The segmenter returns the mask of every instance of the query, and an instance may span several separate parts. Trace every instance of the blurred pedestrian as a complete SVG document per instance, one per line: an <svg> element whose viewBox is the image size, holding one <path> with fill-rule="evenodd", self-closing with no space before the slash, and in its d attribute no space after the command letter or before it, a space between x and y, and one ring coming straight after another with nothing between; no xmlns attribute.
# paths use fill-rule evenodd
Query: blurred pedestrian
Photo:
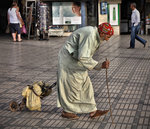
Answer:
<svg viewBox="0 0 150 129"><path fill-rule="evenodd" d="M10 26L10 30L12 34L13 40L15 43L17 41L16 36L16 34L18 38L18 42L21 42L22 41L21 36L20 22L23 26L24 24L24 23L22 19L18 10L18 7L16 2L13 2L11 6L8 10L8 23Z"/></svg>
<svg viewBox="0 0 150 129"><path fill-rule="evenodd" d="M130 7L132 11L131 20L131 38L130 45L129 49L134 49L135 47L135 39L136 39L144 45L144 49L145 48L147 41L143 39L137 35L140 29L140 14L138 10L136 8L136 3L131 3Z"/></svg>

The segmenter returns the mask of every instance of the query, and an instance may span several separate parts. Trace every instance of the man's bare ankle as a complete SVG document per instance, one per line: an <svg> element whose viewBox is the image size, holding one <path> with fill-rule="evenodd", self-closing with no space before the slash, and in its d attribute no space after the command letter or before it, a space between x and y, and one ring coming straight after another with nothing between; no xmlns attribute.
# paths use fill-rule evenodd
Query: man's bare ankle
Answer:
<svg viewBox="0 0 150 129"><path fill-rule="evenodd" d="M98 110L92 112L91 111L90 116L93 116L96 112Z"/></svg>

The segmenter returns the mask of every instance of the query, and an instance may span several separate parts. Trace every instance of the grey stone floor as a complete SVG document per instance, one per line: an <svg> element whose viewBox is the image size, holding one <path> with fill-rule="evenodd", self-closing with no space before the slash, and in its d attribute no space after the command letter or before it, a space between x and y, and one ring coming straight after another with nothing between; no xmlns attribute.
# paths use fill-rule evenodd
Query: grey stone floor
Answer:
<svg viewBox="0 0 150 129"><path fill-rule="evenodd" d="M109 85L111 97L111 101L113 113L114 123L113 125L111 124L110 113L109 114L98 119L91 120L88 116L88 114L81 114L79 120L71 120L65 119L60 117L62 109L58 109L56 106L56 88L53 89L53 94L42 100L42 112L35 111L31 112L32 111L12 112L9 109L9 101L15 100L19 102L22 98L21 93L23 88L28 84L30 84L35 81L43 80L52 83L56 81L57 63L57 58L58 52L61 47L65 41L67 37L52 37L49 41L45 41L25 40L21 43L13 43L10 36L1 36L0 39L0 129L40 129L63 128L68 129L72 128L105 129L150 129L150 48L147 46L150 45L150 36L144 36L144 38L148 40L148 44L145 49L140 43L136 42L136 49L126 49L129 45L129 35L124 35L122 36L116 36L112 37L108 43L103 43L100 48L95 54L94 58L99 61L104 61L106 57L111 61L110 67L108 71ZM106 86L105 77L105 70L102 70L99 72L93 70L89 72L93 85L95 92L95 98L97 103L97 107L102 110L109 109L107 90Z"/></svg>

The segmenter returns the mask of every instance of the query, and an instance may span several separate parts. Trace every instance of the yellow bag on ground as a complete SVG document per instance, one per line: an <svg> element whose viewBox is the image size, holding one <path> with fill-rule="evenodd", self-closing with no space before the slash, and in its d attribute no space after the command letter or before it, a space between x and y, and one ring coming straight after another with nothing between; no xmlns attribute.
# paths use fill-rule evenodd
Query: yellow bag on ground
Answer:
<svg viewBox="0 0 150 129"><path fill-rule="evenodd" d="M23 97L26 98L26 107L30 110L36 110L41 111L41 101L40 96L42 92L40 86L38 84L34 84L33 87L34 93L31 89L30 90L28 85L27 87L23 89L22 94Z"/></svg>

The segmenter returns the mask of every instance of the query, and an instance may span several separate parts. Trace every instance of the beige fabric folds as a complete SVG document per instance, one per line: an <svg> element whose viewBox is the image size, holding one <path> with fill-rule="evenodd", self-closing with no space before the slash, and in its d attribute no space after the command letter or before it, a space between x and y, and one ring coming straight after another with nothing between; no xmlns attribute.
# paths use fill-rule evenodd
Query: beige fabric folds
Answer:
<svg viewBox="0 0 150 129"><path fill-rule="evenodd" d="M71 113L88 113L97 110L95 101L93 87L90 79L88 75L88 70L91 70L99 63L92 58L92 57L97 49L98 49L100 43L100 39L99 34L96 27L87 26L89 27L84 27L73 32L59 52L59 57L58 55L59 60L58 65L58 79L57 83L58 93L57 105L58 107L62 107L64 111Z"/></svg>

